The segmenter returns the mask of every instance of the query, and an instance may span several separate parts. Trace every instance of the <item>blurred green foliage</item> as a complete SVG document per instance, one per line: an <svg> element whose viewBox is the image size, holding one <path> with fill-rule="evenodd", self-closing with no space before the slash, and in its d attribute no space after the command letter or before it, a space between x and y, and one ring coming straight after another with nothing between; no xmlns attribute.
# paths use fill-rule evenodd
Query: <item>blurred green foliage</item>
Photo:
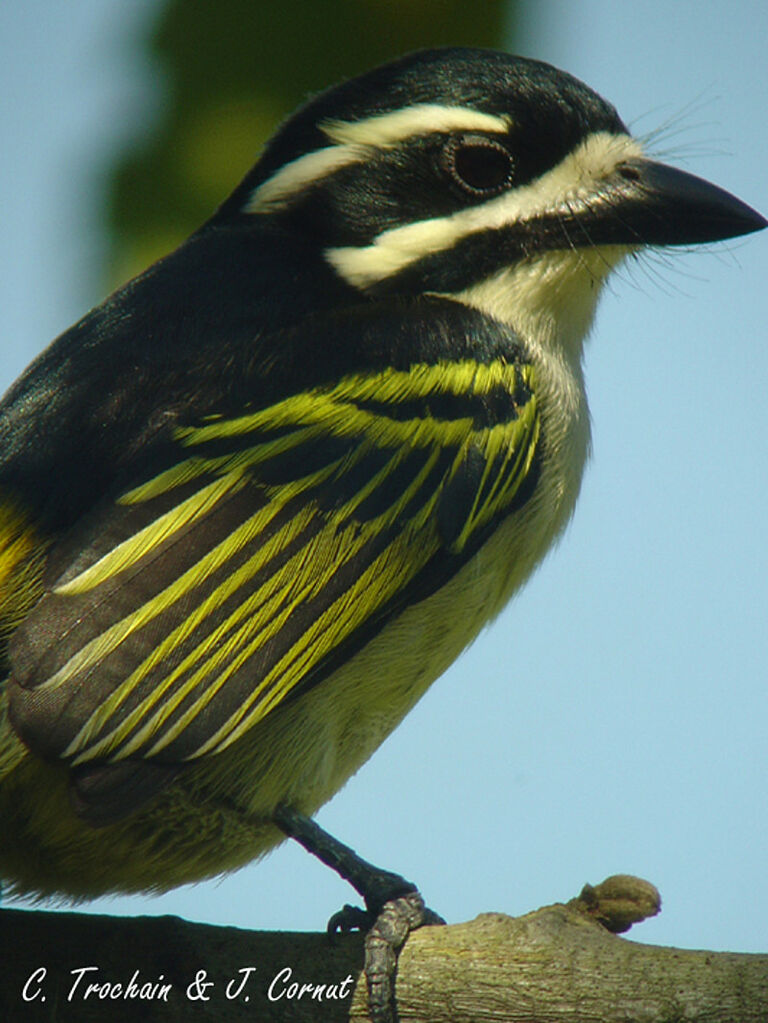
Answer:
<svg viewBox="0 0 768 1023"><path fill-rule="evenodd" d="M447 44L504 47L518 11L515 0L279 0L166 0L147 44L150 57L160 71L163 88L160 113L148 133L117 161L110 190L110 220L113 244L112 283L126 279L178 244L210 214L254 162L259 150L279 122L310 94L388 59L421 47Z"/></svg>

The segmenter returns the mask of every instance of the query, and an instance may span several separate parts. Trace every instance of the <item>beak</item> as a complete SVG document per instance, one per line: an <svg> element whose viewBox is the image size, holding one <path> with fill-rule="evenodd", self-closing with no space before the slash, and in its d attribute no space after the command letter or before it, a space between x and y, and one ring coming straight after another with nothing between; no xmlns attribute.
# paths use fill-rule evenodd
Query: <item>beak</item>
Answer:
<svg viewBox="0 0 768 1023"><path fill-rule="evenodd" d="M728 192L698 177L663 164L640 158L624 161L600 190L578 206L560 214L558 220L578 246L580 231L583 235L585 245L685 245L718 241L736 237L760 230L768 226L768 221L759 213Z"/></svg>

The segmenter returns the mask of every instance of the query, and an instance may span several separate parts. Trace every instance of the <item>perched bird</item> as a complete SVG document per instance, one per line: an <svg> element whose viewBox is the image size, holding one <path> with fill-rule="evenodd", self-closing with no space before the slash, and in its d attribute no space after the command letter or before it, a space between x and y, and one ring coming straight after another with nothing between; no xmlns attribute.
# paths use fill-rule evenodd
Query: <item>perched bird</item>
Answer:
<svg viewBox="0 0 768 1023"><path fill-rule="evenodd" d="M710 242L760 230L767 221L735 197L697 178L648 159L612 107L575 78L544 63L480 49L437 49L407 56L312 98L277 131L252 170L206 224L178 249L107 299L52 344L17 381L0 404L0 621L3 677L0 716L0 877L10 893L85 898L106 892L157 891L238 868L292 834L355 882L372 910L409 887L381 871L371 886L347 866L346 853L307 820L367 759L432 683L523 583L570 519L590 441L581 353L602 285L621 260L645 246Z"/></svg>

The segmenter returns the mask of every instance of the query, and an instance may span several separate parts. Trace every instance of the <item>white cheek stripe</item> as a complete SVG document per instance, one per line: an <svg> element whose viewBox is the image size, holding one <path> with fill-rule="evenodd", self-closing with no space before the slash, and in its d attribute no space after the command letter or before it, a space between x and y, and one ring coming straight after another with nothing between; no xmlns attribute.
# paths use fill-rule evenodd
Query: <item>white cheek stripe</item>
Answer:
<svg viewBox="0 0 768 1023"><path fill-rule="evenodd" d="M263 213L284 205L295 195L344 166L366 160L372 148L386 149L410 137L437 132L471 130L507 133L511 119L463 107L434 104L417 104L407 108L388 113L375 115L355 122L333 120L322 123L320 127L333 145L305 154L281 168L254 191L246 207L248 213Z"/></svg>
<svg viewBox="0 0 768 1023"><path fill-rule="evenodd" d="M529 184L502 194L484 203L458 211L450 215L416 222L384 231L368 246L331 248L325 251L325 258L347 282L360 289L379 282L430 254L447 250L469 234L501 227L565 208L570 202L576 204L594 194L597 184L609 176L622 161L642 156L641 145L628 135L601 132L592 134L554 168Z"/></svg>

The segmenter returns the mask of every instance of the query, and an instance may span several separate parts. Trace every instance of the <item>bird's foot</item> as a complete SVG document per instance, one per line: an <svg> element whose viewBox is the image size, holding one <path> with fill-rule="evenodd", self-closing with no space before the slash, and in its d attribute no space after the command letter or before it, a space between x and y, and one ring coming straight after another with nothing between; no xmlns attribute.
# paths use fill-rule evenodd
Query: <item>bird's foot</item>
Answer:
<svg viewBox="0 0 768 1023"><path fill-rule="evenodd" d="M421 895L413 884L397 874L379 869L361 858L350 848L334 838L309 818L287 807L280 806L273 817L278 827L348 881L364 899L366 909L346 905L328 921L328 931L331 936L356 930L365 931L365 972L369 997L369 1012L372 1023L393 1023L397 1018L394 996L394 984L398 953L411 931L426 925L440 925L446 923L439 915L427 908Z"/></svg>
<svg viewBox="0 0 768 1023"><path fill-rule="evenodd" d="M394 1023L397 1017L394 993L398 953L411 931L425 925L445 924L444 920L426 907L420 893L415 890L407 894L385 902L365 937L365 971L369 1000L369 1013L373 1023Z"/></svg>
<svg viewBox="0 0 768 1023"><path fill-rule="evenodd" d="M364 968L368 989L370 1018L375 1023L391 1023L396 1018L394 1000L394 981L399 951L411 932L421 926L444 925L445 920L426 906L420 893L415 889L383 903L378 913L347 904L328 921L328 932L331 937L356 931L365 932L364 947L365 951Z"/></svg>

